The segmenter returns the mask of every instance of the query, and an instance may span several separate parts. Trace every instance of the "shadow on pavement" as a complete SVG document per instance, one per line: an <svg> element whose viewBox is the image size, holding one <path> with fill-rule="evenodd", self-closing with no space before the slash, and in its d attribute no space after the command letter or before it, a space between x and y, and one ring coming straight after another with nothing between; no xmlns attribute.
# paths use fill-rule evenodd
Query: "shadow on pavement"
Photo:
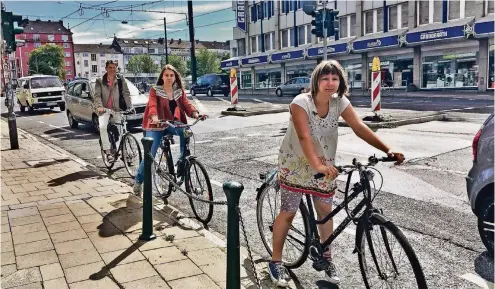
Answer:
<svg viewBox="0 0 495 289"><path fill-rule="evenodd" d="M494 281L494 261L493 257L489 255L490 254L486 251L482 253L475 259L474 263L475 271L475 272L484 279L489 282L493 283ZM491 289L490 284L487 284L487 287Z"/></svg>
<svg viewBox="0 0 495 289"><path fill-rule="evenodd" d="M83 171L80 171L72 173L69 174L49 181L48 184L49 187L53 187L62 185L68 182L72 182L80 180L92 178L96 177L97 179L101 179L105 177L100 174L93 171L87 170Z"/></svg>
<svg viewBox="0 0 495 289"><path fill-rule="evenodd" d="M113 260L109 263L106 266L102 267L100 271L90 275L89 278L91 280L100 280L107 276L108 276L112 279L114 278L109 274L111 269L115 267L122 261L129 256L147 242L145 241L141 241L139 240L138 242L134 244L123 252ZM116 284L118 284L117 281Z"/></svg>

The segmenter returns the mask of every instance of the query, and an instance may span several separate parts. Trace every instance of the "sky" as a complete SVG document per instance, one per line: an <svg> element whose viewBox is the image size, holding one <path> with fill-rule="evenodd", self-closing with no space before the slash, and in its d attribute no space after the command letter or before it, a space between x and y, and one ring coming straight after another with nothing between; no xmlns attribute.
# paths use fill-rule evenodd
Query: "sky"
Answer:
<svg viewBox="0 0 495 289"><path fill-rule="evenodd" d="M189 31L186 23L187 1L183 0L151 1L23 1L16 1L3 1L7 10L30 20L40 19L45 21L49 20L56 21L63 19L65 27L72 30L74 43L80 44L103 43L111 43L114 34L119 38L153 38L164 37L163 17L167 18L167 39L178 39L189 40ZM225 0L213 1L202 1L194 0L193 9L195 32L195 39L206 41L226 41L232 39L232 33L235 22L235 12L231 9L232 1ZM144 12L139 10L151 10L172 13ZM109 11L105 9L124 9L130 11ZM184 14L173 14L173 13L186 13ZM127 24L121 22L127 20ZM129 8L132 4L135 7Z"/></svg>

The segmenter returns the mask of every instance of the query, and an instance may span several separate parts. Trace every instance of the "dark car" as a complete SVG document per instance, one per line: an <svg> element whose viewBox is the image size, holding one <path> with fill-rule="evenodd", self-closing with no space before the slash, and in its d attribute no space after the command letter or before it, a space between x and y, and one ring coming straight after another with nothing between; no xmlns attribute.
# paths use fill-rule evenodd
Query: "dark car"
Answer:
<svg viewBox="0 0 495 289"><path fill-rule="evenodd" d="M228 96L230 92L230 83L228 75L218 74L207 74L197 79L197 82L191 86L190 91L191 95L194 96L197 94L205 94L210 97L215 94L219 94L224 96Z"/></svg>
<svg viewBox="0 0 495 289"><path fill-rule="evenodd" d="M473 148L473 165L466 178L468 198L469 198L473 212L478 217L478 228L481 239L490 254L493 256L494 246L494 116L492 113L483 124L473 139L472 150Z"/></svg>

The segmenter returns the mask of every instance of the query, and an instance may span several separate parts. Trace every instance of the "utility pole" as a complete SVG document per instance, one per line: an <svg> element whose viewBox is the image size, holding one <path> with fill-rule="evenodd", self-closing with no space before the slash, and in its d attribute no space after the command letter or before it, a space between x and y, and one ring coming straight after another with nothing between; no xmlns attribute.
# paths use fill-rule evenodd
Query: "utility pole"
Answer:
<svg viewBox="0 0 495 289"><path fill-rule="evenodd" d="M327 28L325 27L326 13L327 0L323 0L323 19L322 17L323 25L323 51L324 56L323 58L325 62L327 59L327 37Z"/></svg>
<svg viewBox="0 0 495 289"><path fill-rule="evenodd" d="M188 9L189 29L190 41L191 45L190 49L191 61L191 71L192 83L196 83L197 77L196 59L195 54L195 42L194 33L193 14L193 10L192 1L188 0Z"/></svg>
<svg viewBox="0 0 495 289"><path fill-rule="evenodd" d="M165 64L168 64L168 45L167 34L166 17L163 18L164 22L164 35L165 53Z"/></svg>

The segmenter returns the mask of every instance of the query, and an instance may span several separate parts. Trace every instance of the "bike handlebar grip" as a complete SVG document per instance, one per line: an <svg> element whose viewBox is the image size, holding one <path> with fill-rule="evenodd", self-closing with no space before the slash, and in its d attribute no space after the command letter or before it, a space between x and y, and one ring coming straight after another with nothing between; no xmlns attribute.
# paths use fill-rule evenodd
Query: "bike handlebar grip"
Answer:
<svg viewBox="0 0 495 289"><path fill-rule="evenodd" d="M380 159L380 161L385 162L396 162L397 160L398 159L394 156L386 156L388 157L384 157Z"/></svg>
<svg viewBox="0 0 495 289"><path fill-rule="evenodd" d="M321 173L318 173L314 175L315 180L316 179L319 179L325 177L325 174Z"/></svg>

